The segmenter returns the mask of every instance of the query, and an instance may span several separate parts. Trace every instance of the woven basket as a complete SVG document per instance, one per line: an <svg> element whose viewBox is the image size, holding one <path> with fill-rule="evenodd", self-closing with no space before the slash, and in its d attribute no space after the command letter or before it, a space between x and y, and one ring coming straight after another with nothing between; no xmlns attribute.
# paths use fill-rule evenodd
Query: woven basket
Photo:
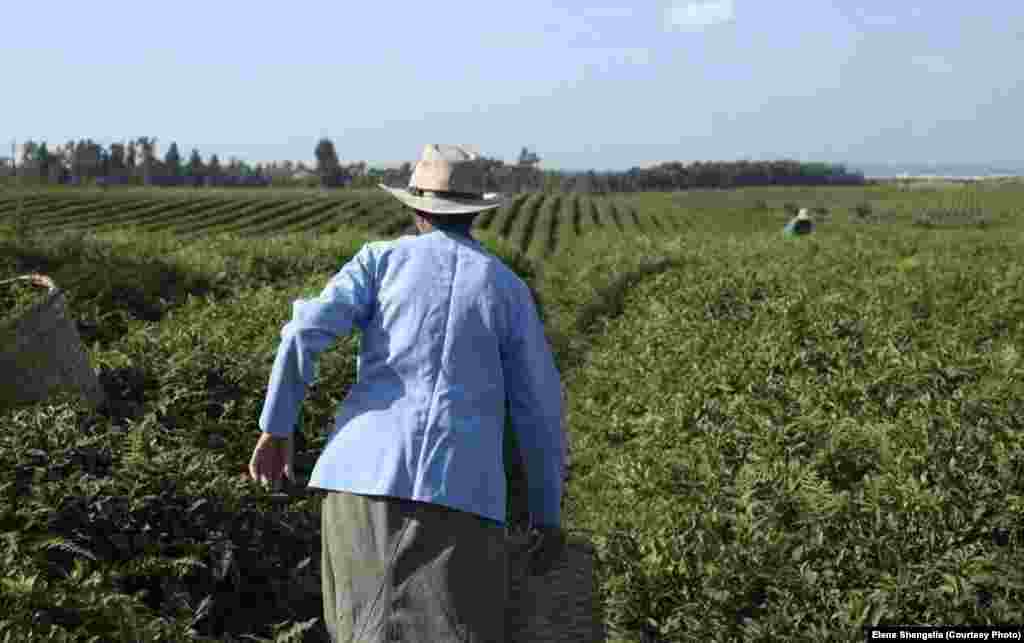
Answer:
<svg viewBox="0 0 1024 643"><path fill-rule="evenodd" d="M0 288L19 280L26 280L35 285L49 289L47 295L18 318L7 320L0 327L0 410L23 404L41 401L58 392L65 391L78 391L91 405L98 406L104 402L105 396L97 377L90 365L73 321L67 317L63 292L46 276L33 274L0 281Z"/></svg>

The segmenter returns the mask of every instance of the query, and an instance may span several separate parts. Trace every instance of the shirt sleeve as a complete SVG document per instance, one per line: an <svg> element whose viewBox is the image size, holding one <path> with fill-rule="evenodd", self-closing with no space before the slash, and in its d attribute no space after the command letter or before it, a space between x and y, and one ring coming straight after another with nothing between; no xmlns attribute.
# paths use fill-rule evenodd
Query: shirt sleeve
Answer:
<svg viewBox="0 0 1024 643"><path fill-rule="evenodd" d="M293 433L299 410L307 388L317 377L319 354L329 347L337 337L348 334L355 324L363 331L373 313L375 298L373 275L373 261L370 245L366 244L329 282L318 298L309 300L298 299L293 304L293 317L281 330L281 339L269 380L267 393L259 422L262 431L281 437L288 437Z"/></svg>
<svg viewBox="0 0 1024 643"><path fill-rule="evenodd" d="M558 370L529 289L523 288L523 295L510 312L509 335L502 350L502 366L512 427L515 432L526 472L529 511L536 526L558 527L561 523L561 501L566 448L564 429L562 425L562 389Z"/></svg>

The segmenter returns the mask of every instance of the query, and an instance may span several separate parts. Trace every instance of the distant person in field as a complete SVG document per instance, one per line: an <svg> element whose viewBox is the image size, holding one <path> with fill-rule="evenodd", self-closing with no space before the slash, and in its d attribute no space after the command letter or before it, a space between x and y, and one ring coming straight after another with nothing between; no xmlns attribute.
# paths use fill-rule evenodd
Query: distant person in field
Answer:
<svg viewBox="0 0 1024 643"><path fill-rule="evenodd" d="M427 145L406 189L384 188L410 208L419 235L365 244L315 299L294 301L292 318L283 328L259 425L262 430L250 463L250 476L264 485L292 477L292 435L307 386L316 379L318 355L356 326L363 332L357 379L340 408L308 486L327 491L322 503L322 586L326 627L335 642L399 640L413 642L504 641L507 570L505 531L507 495L503 445L506 403L528 481L529 516L543 536L531 570L535 575L548 572L564 547L559 527L566 452L560 375L527 284L469 234L474 216L503 204L501 196L484 193L484 176L474 154L461 146Z"/></svg>
<svg viewBox="0 0 1024 643"><path fill-rule="evenodd" d="M791 221L787 223L784 229L785 236L797 236L809 234L814 230L814 224L810 217L806 208L801 208L796 216Z"/></svg>

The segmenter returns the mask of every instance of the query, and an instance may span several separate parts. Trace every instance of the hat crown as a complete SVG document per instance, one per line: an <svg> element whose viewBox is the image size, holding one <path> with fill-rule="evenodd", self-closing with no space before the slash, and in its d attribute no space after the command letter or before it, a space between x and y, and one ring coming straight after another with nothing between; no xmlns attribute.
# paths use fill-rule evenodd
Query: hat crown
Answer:
<svg viewBox="0 0 1024 643"><path fill-rule="evenodd" d="M421 190L443 192L454 192L483 195L486 187L484 172L478 161L479 157L475 150L466 145L427 144L424 149L410 179L409 187Z"/></svg>
<svg viewBox="0 0 1024 643"><path fill-rule="evenodd" d="M469 146L461 145L433 144L426 144L421 156L421 161L445 161L453 163L476 160L478 156Z"/></svg>

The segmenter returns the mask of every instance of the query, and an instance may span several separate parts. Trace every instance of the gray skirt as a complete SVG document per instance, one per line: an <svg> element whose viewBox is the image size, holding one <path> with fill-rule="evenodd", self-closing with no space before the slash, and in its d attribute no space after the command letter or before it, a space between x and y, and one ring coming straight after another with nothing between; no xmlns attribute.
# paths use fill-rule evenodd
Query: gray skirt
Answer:
<svg viewBox="0 0 1024 643"><path fill-rule="evenodd" d="M387 641L446 643L503 643L505 639L505 614L508 589L505 526L471 513L404 499L329 491L322 501L322 581L324 612L327 629L334 643L383 643Z"/></svg>

